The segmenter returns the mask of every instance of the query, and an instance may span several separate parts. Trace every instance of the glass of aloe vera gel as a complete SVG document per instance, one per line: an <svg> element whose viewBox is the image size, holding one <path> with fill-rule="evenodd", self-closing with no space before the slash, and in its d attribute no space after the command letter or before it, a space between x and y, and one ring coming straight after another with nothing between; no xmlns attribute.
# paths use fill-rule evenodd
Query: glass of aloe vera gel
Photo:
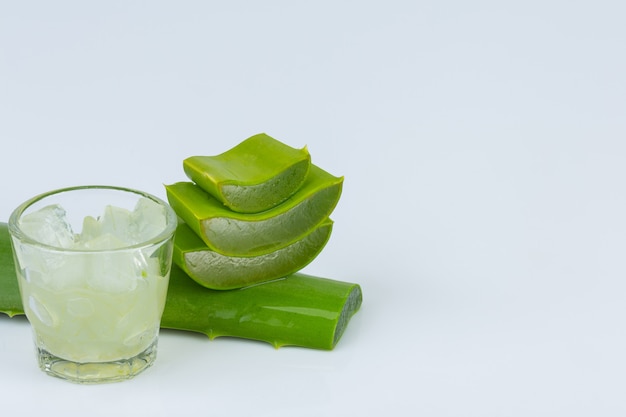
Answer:
<svg viewBox="0 0 626 417"><path fill-rule="evenodd" d="M130 379L152 365L156 358L158 334L167 291L172 260L173 238L178 219L171 207L159 198L140 191L112 186L79 186L48 192L29 199L14 210L9 219L9 228L22 302L33 332L37 359L40 367L47 374L78 383L102 383Z"/></svg>

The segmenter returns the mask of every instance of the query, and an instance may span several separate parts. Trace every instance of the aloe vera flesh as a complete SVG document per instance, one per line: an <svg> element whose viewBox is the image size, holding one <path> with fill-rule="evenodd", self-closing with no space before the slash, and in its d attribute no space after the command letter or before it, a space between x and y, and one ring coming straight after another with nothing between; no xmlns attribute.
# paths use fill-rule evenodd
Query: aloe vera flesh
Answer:
<svg viewBox="0 0 626 417"><path fill-rule="evenodd" d="M204 288L188 277L182 269L173 264L165 307L161 321L161 328L199 332L211 337L226 336L265 341L277 347L289 345L309 348L331 350L336 345L354 313L358 311L362 302L362 292L358 284L310 276L299 273L277 280L236 290L220 291ZM0 223L0 312L11 316L24 314L17 281L8 231L6 223Z"/></svg>
<svg viewBox="0 0 626 417"><path fill-rule="evenodd" d="M337 204L342 191L343 177L336 177L312 164L307 178L302 186L292 197L278 206L264 212L247 214L233 212L192 182L180 182L170 185L166 185L167 199L178 215L198 234L211 250L228 256L255 256L272 252L299 239L330 216Z"/></svg>
<svg viewBox="0 0 626 417"><path fill-rule="evenodd" d="M204 287L221 290L238 288L276 279L297 272L314 260L326 244L330 237L333 223L331 219L327 220L300 239L289 245L267 254L249 257L229 256L220 254L208 248L204 242L197 236L189 226L182 222L178 225L174 243L174 262L180 267L195 281Z"/></svg>
<svg viewBox="0 0 626 417"><path fill-rule="evenodd" d="M183 169L187 176L199 186L233 211L245 213L254 213L267 210L281 203L295 193L305 180L310 164L310 154L306 148L298 149L293 148L265 134L258 134L247 139L224 153L214 156L193 156L183 160Z"/></svg>

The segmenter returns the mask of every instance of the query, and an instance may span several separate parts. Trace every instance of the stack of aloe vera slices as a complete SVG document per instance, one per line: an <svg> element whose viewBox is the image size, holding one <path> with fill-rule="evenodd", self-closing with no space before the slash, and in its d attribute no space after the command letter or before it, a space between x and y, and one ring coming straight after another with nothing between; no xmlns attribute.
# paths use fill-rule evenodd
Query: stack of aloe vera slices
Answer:
<svg viewBox="0 0 626 417"><path fill-rule="evenodd" d="M166 185L167 199L181 220L176 234L173 261L195 281L206 288L222 290L239 288L283 277L296 272L308 265L321 251L330 237L333 225L330 215L336 206L342 191L343 177L337 177L312 164L310 155L306 147L299 149L293 148L265 134L258 134L247 139L224 153L214 156L192 156L183 161L184 171L191 181Z"/></svg>

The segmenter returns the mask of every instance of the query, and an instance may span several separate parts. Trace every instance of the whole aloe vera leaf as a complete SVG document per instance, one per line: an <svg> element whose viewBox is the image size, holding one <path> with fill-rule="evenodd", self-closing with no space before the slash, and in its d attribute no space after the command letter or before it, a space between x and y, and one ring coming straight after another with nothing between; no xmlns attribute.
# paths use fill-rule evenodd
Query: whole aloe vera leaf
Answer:
<svg viewBox="0 0 626 417"><path fill-rule="evenodd" d="M311 158L307 148L297 149L289 146L263 133L249 138L224 153L214 156L193 156L183 160L183 169L187 176L199 186L233 211L245 213L254 213L267 210L281 203L294 194L303 183L308 172Z"/></svg>
<svg viewBox="0 0 626 417"><path fill-rule="evenodd" d="M207 289L194 282L177 266L173 265L170 278L170 291L162 318L161 327L205 333L210 339L226 336L265 341L277 348L288 345L327 350L332 350L340 339L351 318L360 308L362 301L362 291L358 284L322 278L298 273L276 280L239 289L222 291Z"/></svg>
<svg viewBox="0 0 626 417"><path fill-rule="evenodd" d="M169 203L177 213L207 245L213 251L230 256L255 256L269 253L288 245L299 239L330 216L337 204L342 191L343 177L336 177L312 164L305 182L295 194L283 203L269 210L259 213L237 213L230 210L195 184L188 182L180 182L165 186Z"/></svg>
<svg viewBox="0 0 626 417"><path fill-rule="evenodd" d="M172 265L165 307L161 321L162 328L204 333L212 339L219 336L227 336L264 341L279 347L287 345L318 349L331 350L336 345L353 315L359 310L362 302L362 291L358 284L316 277L299 273L273 281L234 290L219 291L205 288L196 283L179 267ZM0 312L11 316L24 314L14 267L12 251L6 223L0 223Z"/></svg>
<svg viewBox="0 0 626 417"><path fill-rule="evenodd" d="M174 262L186 272L194 281L205 287L219 290L239 288L266 281L273 280L297 272L314 260L326 244L330 237L333 224L332 220L328 219L305 236L291 244L267 254L249 257L240 257L223 255L211 250L193 231L189 226L181 221L177 228L174 244Z"/></svg>
<svg viewBox="0 0 626 417"><path fill-rule="evenodd" d="M23 306L21 301L14 263L13 255L8 227L7 223L0 223L0 311L10 316L24 313Z"/></svg>

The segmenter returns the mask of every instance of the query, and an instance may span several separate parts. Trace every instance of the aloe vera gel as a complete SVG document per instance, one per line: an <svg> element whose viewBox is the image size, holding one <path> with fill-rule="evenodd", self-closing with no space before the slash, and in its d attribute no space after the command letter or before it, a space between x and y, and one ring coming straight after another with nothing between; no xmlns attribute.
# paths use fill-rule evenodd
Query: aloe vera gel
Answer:
<svg viewBox="0 0 626 417"><path fill-rule="evenodd" d="M157 198L138 191L113 187L87 186L53 191L31 199L16 209L10 218L9 225L15 257L18 282L23 306L33 331L38 361L42 370L54 376L80 383L97 383L129 379L150 366L155 360L160 320L164 308L170 273L173 236L177 222L175 214L167 204Z"/></svg>

